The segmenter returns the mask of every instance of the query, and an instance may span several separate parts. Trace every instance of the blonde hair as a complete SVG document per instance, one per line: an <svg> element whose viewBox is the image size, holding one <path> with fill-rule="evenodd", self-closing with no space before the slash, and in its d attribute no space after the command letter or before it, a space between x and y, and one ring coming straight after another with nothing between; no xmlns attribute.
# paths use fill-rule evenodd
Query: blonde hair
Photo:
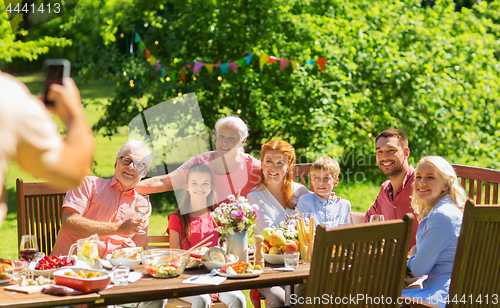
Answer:
<svg viewBox="0 0 500 308"><path fill-rule="evenodd" d="M426 162L432 164L438 171L440 175L448 185L448 190L442 193L438 201L447 196L451 197L453 203L463 212L464 206L467 199L465 191L460 185L455 172L450 163L440 156L426 156L421 159L418 164ZM431 209L425 209L422 201L417 197L415 185L414 185L411 206L418 215L418 220L420 221L434 208L435 204L433 205Z"/></svg>
<svg viewBox="0 0 500 308"><path fill-rule="evenodd" d="M272 140L261 146L261 162L263 166L263 160L267 151L272 150L278 151L283 153L288 156L288 169L283 179L282 193L284 197L286 207L293 210L295 209L296 202L296 198L293 189L292 184L295 178L293 174L295 157L295 151L294 147L285 141ZM261 167L261 180L260 184L266 186L265 179L263 172Z"/></svg>
<svg viewBox="0 0 500 308"><path fill-rule="evenodd" d="M314 161L310 169L310 172L330 172L335 181L338 177L340 173L340 167L338 162L331 158L327 156L322 156L320 157Z"/></svg>

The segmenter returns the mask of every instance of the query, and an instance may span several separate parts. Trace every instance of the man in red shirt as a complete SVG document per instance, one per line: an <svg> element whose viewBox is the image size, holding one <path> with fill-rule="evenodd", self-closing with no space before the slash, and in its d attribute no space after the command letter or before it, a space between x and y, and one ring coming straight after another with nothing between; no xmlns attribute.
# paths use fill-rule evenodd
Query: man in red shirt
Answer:
<svg viewBox="0 0 500 308"><path fill-rule="evenodd" d="M380 214L384 215L385 220L402 219L406 213L412 213L414 217L412 237L410 247L414 246L416 242L415 238L418 225L418 220L411 206L411 197L413 193L414 169L408 162L410 151L408 147L408 138L401 130L395 129L388 129L379 134L376 138L376 160L379 167L384 174L390 179L381 185L381 189L373 205L370 207L365 215L365 222L369 222L372 215L376 214Z"/></svg>

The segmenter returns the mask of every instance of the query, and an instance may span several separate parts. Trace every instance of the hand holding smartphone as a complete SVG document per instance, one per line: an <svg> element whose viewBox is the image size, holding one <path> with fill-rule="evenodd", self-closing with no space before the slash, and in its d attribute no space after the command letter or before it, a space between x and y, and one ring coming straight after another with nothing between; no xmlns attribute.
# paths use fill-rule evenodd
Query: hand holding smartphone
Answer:
<svg viewBox="0 0 500 308"><path fill-rule="evenodd" d="M54 107L54 102L48 100L47 97L48 90L51 84L55 84L54 83L62 85L63 83L63 79L70 76L70 69L71 63L66 59L48 59L44 61L44 70L46 78L43 97L44 97L44 104L47 106Z"/></svg>

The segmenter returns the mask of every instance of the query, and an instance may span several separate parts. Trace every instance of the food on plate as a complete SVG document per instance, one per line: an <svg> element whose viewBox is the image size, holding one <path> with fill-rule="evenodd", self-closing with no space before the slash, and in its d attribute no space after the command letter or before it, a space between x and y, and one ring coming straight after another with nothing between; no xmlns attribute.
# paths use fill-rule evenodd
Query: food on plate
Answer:
<svg viewBox="0 0 500 308"><path fill-rule="evenodd" d="M190 259L188 262L187 267L190 268L199 266L202 262L202 256L210 249L207 247L202 247L192 251L190 254Z"/></svg>
<svg viewBox="0 0 500 308"><path fill-rule="evenodd" d="M120 258L124 258L134 260L141 260L141 252L142 248L140 247L129 247L121 249L120 249L113 251L111 258L113 259Z"/></svg>
<svg viewBox="0 0 500 308"><path fill-rule="evenodd" d="M150 253L146 254L143 258L143 263L146 269L151 276L161 278L166 278L175 277L181 274L185 269L189 259L189 254L185 250L177 249L164 249L156 253Z"/></svg>
<svg viewBox="0 0 500 308"><path fill-rule="evenodd" d="M148 273L153 276L156 277L174 277L180 275L184 269L182 268L178 262L174 262L170 263L156 264L151 264L147 269Z"/></svg>
<svg viewBox="0 0 500 308"><path fill-rule="evenodd" d="M254 268L251 264L241 261L238 262L226 265L220 269L220 272L230 274L239 274L250 273L254 273Z"/></svg>
<svg viewBox="0 0 500 308"><path fill-rule="evenodd" d="M88 279L91 278L101 277L103 274L102 272L98 272L90 271L86 272L82 270L79 270L78 273L75 273L75 272L71 270L72 271L67 271L63 274L71 277Z"/></svg>
<svg viewBox="0 0 500 308"><path fill-rule="evenodd" d="M11 270L12 270L12 262L11 260L7 260L2 258L0 258L0 272Z"/></svg>
<svg viewBox="0 0 500 308"><path fill-rule="evenodd" d="M39 260L35 268L35 270L46 270L55 269L67 266L71 266L75 264L75 260L74 259L70 259L69 260L67 256L55 256L51 257L47 255L46 255L41 259Z"/></svg>
<svg viewBox="0 0 500 308"><path fill-rule="evenodd" d="M8 277L6 274L2 273L0 273L0 280L4 280L9 278Z"/></svg>
<svg viewBox="0 0 500 308"><path fill-rule="evenodd" d="M206 252L201 258L202 261L208 261L222 263L232 263L236 261L237 259L235 255L229 254L226 255L224 250L217 246L213 246L215 247L210 247Z"/></svg>

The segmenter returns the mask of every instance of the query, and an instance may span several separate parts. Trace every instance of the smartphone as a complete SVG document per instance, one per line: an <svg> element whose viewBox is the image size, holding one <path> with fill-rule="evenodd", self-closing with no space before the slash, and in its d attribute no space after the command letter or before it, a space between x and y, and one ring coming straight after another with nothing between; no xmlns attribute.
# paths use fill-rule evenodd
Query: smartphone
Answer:
<svg viewBox="0 0 500 308"><path fill-rule="evenodd" d="M46 97L50 85L55 83L62 85L64 77L70 77L70 69L71 63L66 59L48 59L44 61L44 70L46 78L44 90L44 104L47 106L54 106L54 102L48 101Z"/></svg>

